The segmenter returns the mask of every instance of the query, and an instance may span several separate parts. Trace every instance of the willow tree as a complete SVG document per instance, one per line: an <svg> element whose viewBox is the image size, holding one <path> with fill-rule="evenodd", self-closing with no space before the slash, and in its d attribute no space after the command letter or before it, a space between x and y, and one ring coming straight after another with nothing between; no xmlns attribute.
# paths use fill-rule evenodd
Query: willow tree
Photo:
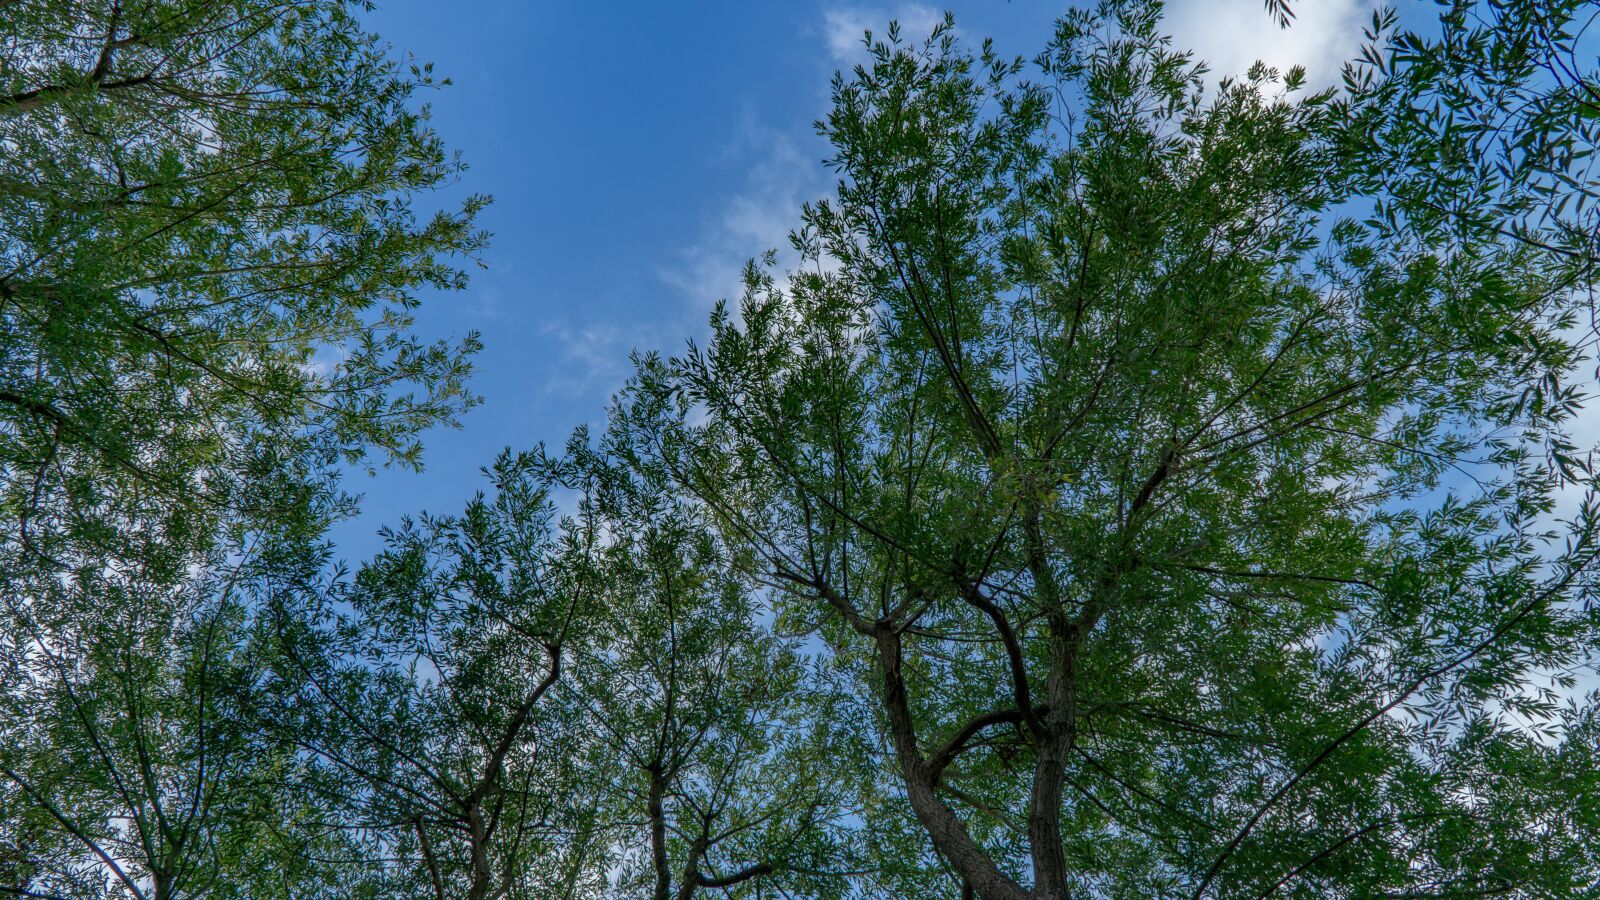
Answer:
<svg viewBox="0 0 1600 900"><path fill-rule="evenodd" d="M51 636L6 656L0 672L0 716L9 745L0 754L0 893L34 897L261 898L355 895L354 887L370 879L362 868L343 864L364 850L351 832L327 828L326 796L298 756L299 744L275 739L265 729L241 727L258 715L263 662L248 635L259 563L218 558L185 580L130 566L115 577L65 579L48 594L30 598L42 611L34 619Z"/></svg>
<svg viewBox="0 0 1600 900"><path fill-rule="evenodd" d="M1577 675L1594 670L1596 514L1590 469L1566 432L1581 406L1589 259L1575 216L1587 151L1523 154L1528 147L1580 145L1594 107L1560 86L1540 88L1541 33L1565 41L1560 6L1522 32L1470 31L1459 16L1443 46L1376 21L1367 63L1347 69L1345 87L1308 94L1301 70L1256 69L1209 91L1196 63L1160 36L1158 4L1112 2L1067 14L1036 66L962 49L947 21L926 43L871 42L869 63L834 84L833 109L818 128L833 143L837 196L807 208L793 241L807 263L783 282L753 266L737 310L718 307L708 345L646 372L685 416L671 464L779 596L780 625L824 639L882 736L881 785L864 824L891 858L880 873L896 894L1014 900L1076 896L1583 896L1598 879L1593 704L1577 702ZM1531 118L1517 91L1557 98Z"/></svg>
<svg viewBox="0 0 1600 900"><path fill-rule="evenodd" d="M662 452L675 417L658 393L630 388L611 407L607 427L595 440L581 428L551 470L581 498L579 516L597 522L606 540L594 549L592 566L603 586L589 628L591 639L574 659L574 687L586 713L579 723L605 766L591 775L594 790L606 799L617 854L609 896L685 900L702 897L850 897L851 875L860 868L852 805L863 773L847 728L829 718L840 697L836 680L820 669L796 639L772 633L765 620L769 610L733 548L718 534L706 509L678 490Z"/></svg>
<svg viewBox="0 0 1600 900"><path fill-rule="evenodd" d="M271 578L271 624L262 642L275 667L266 690L277 699L257 729L313 762L307 801L323 811L328 830L358 837L363 853L342 859L349 876L371 886L375 896L476 900L523 898L545 889L563 896L590 896L607 849L599 814L605 795L590 788L601 755L567 686L577 650L587 643L602 588L599 571L587 562L599 535L589 520L556 522L548 482L539 477L534 456L507 453L490 470L491 492L474 497L459 516L422 516L385 531L385 549L349 577L303 545Z"/></svg>
<svg viewBox="0 0 1600 900"><path fill-rule="evenodd" d="M410 333L410 313L424 291L461 286L460 262L481 244L471 222L481 199L431 215L417 200L461 171L429 128L416 94L434 83L424 67L405 67L358 24L359 5L333 0L23 0L0 8L0 443L0 761L0 891L98 895L161 896L205 882L191 876L215 855L195 808L222 815L230 805L199 803L230 770L201 748L221 747L214 687L253 682L233 667L244 624L227 572L248 567L257 542L313 533L349 507L328 482L331 466L367 459L416 464L420 431L452 419L471 401L463 382L476 339L429 345ZM102 853L108 831L138 847L131 858ZM191 628L193 611L206 611L214 633Z"/></svg>
<svg viewBox="0 0 1600 900"><path fill-rule="evenodd" d="M6 547L71 564L80 542L152 507L172 516L263 505L269 498L243 496L242 474L308 446L324 456L358 459L372 446L404 463L416 460L416 432L453 416L465 400L463 347L424 345L406 331L420 289L459 287L463 277L451 259L479 246L470 218L481 202L419 218L415 197L453 178L460 168L430 131L413 95L433 82L422 67L403 72L342 2L50 2L7 3L0 22L9 43L0 65L0 135L8 149L0 168L0 336L0 409L8 509Z"/></svg>
<svg viewBox="0 0 1600 900"><path fill-rule="evenodd" d="M290 749L304 763L290 794L323 813L313 832L341 853L322 853L328 885L359 885L376 896L478 900L548 897L759 897L778 890L832 898L848 893L850 783L861 767L838 760L839 730L823 716L832 693L794 645L763 627L757 595L697 506L678 495L643 441L664 422L648 405L619 403L604 439L592 445L581 430L563 455L507 452L488 469L491 487L454 516L425 515L385 531L385 550L347 577L315 543L286 548L263 580L273 621L257 635L273 666L256 732L265 746ZM557 497L573 500L558 516Z"/></svg>

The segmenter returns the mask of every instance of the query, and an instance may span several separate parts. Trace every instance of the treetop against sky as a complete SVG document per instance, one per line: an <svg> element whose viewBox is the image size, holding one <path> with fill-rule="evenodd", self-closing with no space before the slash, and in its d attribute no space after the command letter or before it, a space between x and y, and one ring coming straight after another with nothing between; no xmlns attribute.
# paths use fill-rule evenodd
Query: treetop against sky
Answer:
<svg viewBox="0 0 1600 900"><path fill-rule="evenodd" d="M833 180L820 163L828 149L810 126L827 108L829 74L865 60L862 35L898 18L909 35L927 33L945 8L934 4L713 4L694 12L640 4L627 10L505 2L476 4L472 14L440 18L433 3L388 2L366 17L372 28L398 47L431 61L454 85L429 97L437 126L471 165L458 190L488 189L497 200L480 218L496 237L470 293L425 306L419 324L430 334L449 337L476 328L487 335L473 383L486 402L469 416L470 428L431 433L432 455L471 463L434 466L425 478L390 472L350 485L368 495L363 516L339 533L352 546L371 546L373 529L419 507L447 508L476 484L476 466L502 448L561 441L571 425L594 421L606 398L630 374L626 355L634 348L675 352L687 337L700 334L713 301L738 295L743 263L769 248L785 252L802 203L825 195ZM1291 30L1280 30L1256 0L1205 2L1169 2L1168 26L1221 74L1242 74L1258 56L1276 65L1306 64L1315 83L1331 83L1358 46L1370 6L1346 0L1305 5ZM1009 53L1031 54L1061 9L1059 3L951 3L960 33L975 40L991 35ZM594 46L605 47L604 67L591 55Z"/></svg>
<svg viewBox="0 0 1600 900"><path fill-rule="evenodd" d="M1594 462L1600 112L1599 13L1582 0L1500 0L1368 9L1352 3L979 5L950 14L915 5L590 11L485 2L460 15L339 0L21 0L0 4L0 705L0 895L61 900L220 898L781 898L1467 897L1590 898L1600 891L1600 499Z"/></svg>

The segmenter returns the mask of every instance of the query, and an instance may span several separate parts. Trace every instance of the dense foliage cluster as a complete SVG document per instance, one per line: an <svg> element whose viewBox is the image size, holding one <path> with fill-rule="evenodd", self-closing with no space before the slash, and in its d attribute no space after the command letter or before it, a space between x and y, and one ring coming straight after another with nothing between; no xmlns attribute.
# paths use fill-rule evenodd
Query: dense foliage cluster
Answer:
<svg viewBox="0 0 1600 900"><path fill-rule="evenodd" d="M432 216L417 211L427 192L459 173L414 100L432 76L391 59L344 0L14 0L0 12L0 895L41 898L550 898L1587 897L1600 890L1599 501L1579 426L1594 373L1598 217L1590 168L1600 130L1600 79L1580 62L1592 9L1577 0L1499 0L1375 14L1363 53L1329 89L1263 66L1218 84L1162 30L1158 2L1112 0L1066 13L1032 61L963 46L948 19L925 40L868 37L869 61L837 79L823 133L839 183L795 228L796 270L750 265L742 298L715 311L708 340L674 356L643 355L599 427L554 450L503 453L461 513L402 520L373 559L347 568L324 536L351 507L337 474L363 459L417 465L420 433L472 405L465 378L476 342L424 344L408 316L426 290L463 287L482 199Z"/></svg>
<svg viewBox="0 0 1600 900"><path fill-rule="evenodd" d="M419 217L413 198L453 178L459 169L411 101L430 76L392 62L344 3L187 0L80 2L25 0L0 7L0 593L0 885L40 896L251 894L252 871L269 859L288 878L313 875L287 851L303 839L260 828L306 802L274 785L296 755L243 726L261 670L248 630L255 614L248 595L267 543L313 539L347 502L329 489L330 466L368 455L414 464L419 433L470 405L464 381L475 337L457 345L421 343L408 329L419 289L461 287L463 261L481 244L471 218L481 204Z"/></svg>

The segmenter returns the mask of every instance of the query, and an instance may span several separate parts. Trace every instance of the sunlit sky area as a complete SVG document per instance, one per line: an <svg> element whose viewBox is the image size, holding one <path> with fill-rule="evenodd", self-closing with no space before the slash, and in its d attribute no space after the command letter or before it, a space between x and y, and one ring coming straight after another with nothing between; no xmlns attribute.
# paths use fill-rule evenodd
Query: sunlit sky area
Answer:
<svg viewBox="0 0 1600 900"><path fill-rule="evenodd" d="M467 292L428 298L418 321L424 335L439 338L478 329L485 339L474 383L485 402L467 416L463 429L427 435L427 471L352 476L348 487L365 495L363 514L336 534L343 556L360 560L377 547L375 529L410 512L454 512L482 483L477 470L502 449L561 443L576 424L600 421L608 395L628 378L630 349L675 351L703 332L713 302L735 294L743 262L770 248L784 249L802 203L826 195L832 182L821 161L828 151L811 124L827 111L830 77L865 57L860 35L897 19L907 37L927 33L945 6L808 3L593 4L484 0L442 6L422 0L389 0L369 16L369 26L402 52L430 62L455 83L430 98L436 129L471 167L453 193L493 193L495 200L480 222L495 235ZM1298 21L1281 31L1258 0L1182 0L1169 6L1167 30L1222 74L1243 72L1258 58L1279 67L1302 63L1314 84L1337 80L1342 61L1356 52L1373 4L1359 0L1321 0L1297 5ZM959 34L974 43L991 36L1002 53L1031 57L1041 49L1065 3L991 0L951 4Z"/></svg>

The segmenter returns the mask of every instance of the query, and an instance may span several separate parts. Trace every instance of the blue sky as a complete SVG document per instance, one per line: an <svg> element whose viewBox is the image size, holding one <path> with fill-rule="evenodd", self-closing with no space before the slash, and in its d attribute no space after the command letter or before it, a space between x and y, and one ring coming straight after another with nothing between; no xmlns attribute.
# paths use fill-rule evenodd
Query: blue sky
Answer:
<svg viewBox="0 0 1600 900"><path fill-rule="evenodd" d="M335 532L343 556L359 560L378 547L373 531L409 512L454 512L482 482L477 470L502 449L561 443L576 424L599 421L609 394L626 380L631 348L675 351L703 331L715 299L734 294L743 261L785 244L802 202L825 195L832 181L819 162L828 153L811 124L826 112L830 76L860 57L860 32L898 18L908 35L924 32L949 7L964 39L994 38L1000 51L1032 57L1043 45L1064 3L1027 0L952 4L803 2L583 3L524 0L459 0L447 7L422 0L389 0L368 16L369 27L396 48L429 62L454 85L430 97L436 129L471 167L451 194L488 193L496 198L480 222L495 235L467 292L426 297L417 326L429 338L483 332L474 388L486 399L457 429L427 434L426 470L351 476L348 487L366 495L362 514ZM1169 31L1223 72L1242 71L1259 55L1278 65L1303 62L1316 82L1336 78L1339 61L1354 52L1370 5L1356 0L1317 0L1300 4L1300 22L1287 32L1276 29L1257 0L1179 0L1169 5Z"/></svg>

